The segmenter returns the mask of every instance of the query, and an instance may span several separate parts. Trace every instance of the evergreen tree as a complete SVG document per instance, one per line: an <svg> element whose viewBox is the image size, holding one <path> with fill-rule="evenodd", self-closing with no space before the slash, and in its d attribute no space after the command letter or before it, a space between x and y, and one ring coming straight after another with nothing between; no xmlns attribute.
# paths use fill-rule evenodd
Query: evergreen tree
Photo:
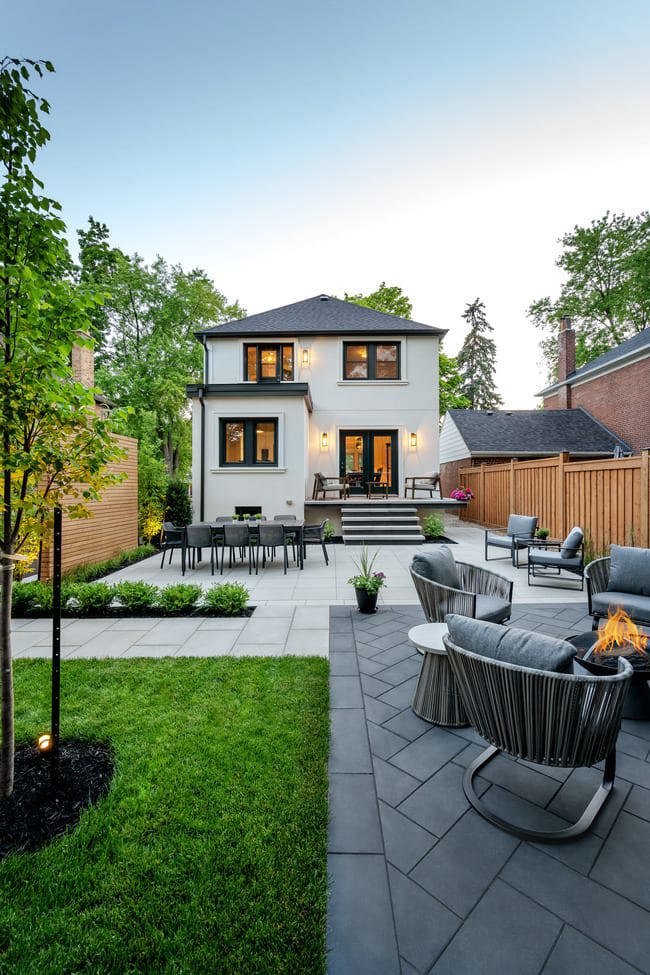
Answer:
<svg viewBox="0 0 650 975"><path fill-rule="evenodd" d="M461 392L467 399L471 409L496 409L502 405L502 399L496 388L494 376L495 369L496 349L495 340L488 335L494 330L486 319L484 303L477 298L473 303L468 304L462 316L469 325L469 330L457 358L457 366L462 378Z"/></svg>

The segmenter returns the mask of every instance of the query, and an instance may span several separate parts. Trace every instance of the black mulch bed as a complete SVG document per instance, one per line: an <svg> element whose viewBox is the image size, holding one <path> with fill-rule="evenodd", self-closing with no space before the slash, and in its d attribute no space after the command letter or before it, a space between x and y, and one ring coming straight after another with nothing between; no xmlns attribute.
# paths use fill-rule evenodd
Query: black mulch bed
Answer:
<svg viewBox="0 0 650 975"><path fill-rule="evenodd" d="M143 609L120 607L109 607L99 611L89 611L71 610L62 612L62 619L91 618L95 619L108 618L198 618L251 618L256 606L248 606L236 614L228 614L202 607L194 610L175 613L167 612L161 607L154 607ZM15 619L23 619L52 618L52 610L43 610L39 608L20 612L15 614Z"/></svg>
<svg viewBox="0 0 650 975"><path fill-rule="evenodd" d="M16 749L14 790L10 799L0 800L0 860L12 853L32 851L44 846L76 825L85 809L96 803L108 793L114 770L113 752L109 744L101 741L70 740L61 743L58 783L53 789L51 782L51 754L39 752L35 745Z"/></svg>
<svg viewBox="0 0 650 975"><path fill-rule="evenodd" d="M445 544L450 545L457 544L454 540L446 536L442 535L435 538L425 538L425 542L422 544Z"/></svg>

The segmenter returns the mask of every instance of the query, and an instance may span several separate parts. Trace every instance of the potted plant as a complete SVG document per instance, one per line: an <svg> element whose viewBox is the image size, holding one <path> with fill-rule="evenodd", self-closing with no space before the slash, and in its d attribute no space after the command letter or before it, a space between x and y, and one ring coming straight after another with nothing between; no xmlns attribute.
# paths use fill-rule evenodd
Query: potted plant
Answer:
<svg viewBox="0 0 650 975"><path fill-rule="evenodd" d="M254 517L257 520L262 520L263 518L263 514L260 512L259 512L255 514Z"/></svg>
<svg viewBox="0 0 650 975"><path fill-rule="evenodd" d="M360 612L368 614L375 612L379 590L385 583L385 576L383 572L374 572L373 569L377 554L370 558L367 547L363 547L359 560L354 562L359 573L349 579L348 584L354 585L358 607Z"/></svg>
<svg viewBox="0 0 650 975"><path fill-rule="evenodd" d="M548 528L537 528L536 537L540 540L546 540L549 536L550 532Z"/></svg>
<svg viewBox="0 0 650 975"><path fill-rule="evenodd" d="M469 501L474 499L474 495L470 488L459 487L451 491L450 497L455 500L464 501Z"/></svg>

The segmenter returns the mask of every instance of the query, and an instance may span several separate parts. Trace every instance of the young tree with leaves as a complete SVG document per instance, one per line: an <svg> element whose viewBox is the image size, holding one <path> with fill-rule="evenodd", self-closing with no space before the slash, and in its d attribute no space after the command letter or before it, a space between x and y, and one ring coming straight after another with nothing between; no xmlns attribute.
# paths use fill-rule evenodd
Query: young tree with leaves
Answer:
<svg viewBox="0 0 650 975"><path fill-rule="evenodd" d="M567 276L556 301L546 296L532 303L527 315L544 334L540 344L550 378L556 376L558 325L562 316L571 316L576 335L576 367L585 364L650 325L650 213L645 211L634 217L608 213L585 227L576 226L561 238L562 251L556 263Z"/></svg>
<svg viewBox="0 0 650 975"><path fill-rule="evenodd" d="M344 297L345 301L353 302L386 313L407 319L412 317L412 303L399 286L388 286L382 281L377 290L366 296L360 294L350 295L345 292Z"/></svg>
<svg viewBox="0 0 650 975"><path fill-rule="evenodd" d="M441 420L449 409L465 409L470 407L469 399L462 393L463 379L459 371L457 359L447 355L440 347L439 356L439 416Z"/></svg>
<svg viewBox="0 0 650 975"><path fill-rule="evenodd" d="M478 298L473 302L468 304L462 316L470 327L456 360L458 370L462 379L460 392L466 398L471 409L495 409L502 405L502 400L497 390L495 382L496 344L490 333L494 330L486 318L484 303Z"/></svg>
<svg viewBox="0 0 650 975"><path fill-rule="evenodd" d="M43 185L32 169L38 151L50 139L40 117L48 111L48 102L29 88L31 75L54 71L50 62L5 58L0 61L0 403L2 430L0 446L0 572L2 583L0 610L1 729L0 770L0 797L8 797L13 791L14 747L14 716L11 629L12 583L15 560L32 536L48 532L54 507L60 506L73 518L87 514L86 502L99 498L102 488L118 478L106 473L106 465L121 455L112 437L109 422L96 414L93 393L74 379L70 363L73 344L84 344L76 335L90 327L89 315L96 305L93 295L74 283L59 204L41 193Z"/></svg>

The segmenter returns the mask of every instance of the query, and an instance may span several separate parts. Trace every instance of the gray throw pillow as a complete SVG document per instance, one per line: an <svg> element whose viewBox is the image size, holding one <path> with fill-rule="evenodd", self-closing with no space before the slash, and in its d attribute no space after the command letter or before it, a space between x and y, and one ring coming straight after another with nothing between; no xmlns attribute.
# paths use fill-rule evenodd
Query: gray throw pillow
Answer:
<svg viewBox="0 0 650 975"><path fill-rule="evenodd" d="M539 633L477 620L453 614L447 614L446 621L450 638L454 644L471 652L494 660L534 669L555 672L571 672L575 649L570 643Z"/></svg>
<svg viewBox="0 0 650 975"><path fill-rule="evenodd" d="M611 559L608 591L613 591L646 596L650 596L650 549L622 546L612 544L610 555Z"/></svg>
<svg viewBox="0 0 650 975"><path fill-rule="evenodd" d="M508 519L507 532L508 535L517 535L520 537L527 537L532 538L537 527L537 517L533 516L527 516L511 514Z"/></svg>
<svg viewBox="0 0 650 975"><path fill-rule="evenodd" d="M579 549L583 542L584 535L582 529L576 526L571 531L564 541L560 550L562 557L566 559L575 557Z"/></svg>
<svg viewBox="0 0 650 975"><path fill-rule="evenodd" d="M457 589L461 588L454 557L448 545L438 545L430 552L419 552L414 555L412 565L414 572L432 581L444 586Z"/></svg>

